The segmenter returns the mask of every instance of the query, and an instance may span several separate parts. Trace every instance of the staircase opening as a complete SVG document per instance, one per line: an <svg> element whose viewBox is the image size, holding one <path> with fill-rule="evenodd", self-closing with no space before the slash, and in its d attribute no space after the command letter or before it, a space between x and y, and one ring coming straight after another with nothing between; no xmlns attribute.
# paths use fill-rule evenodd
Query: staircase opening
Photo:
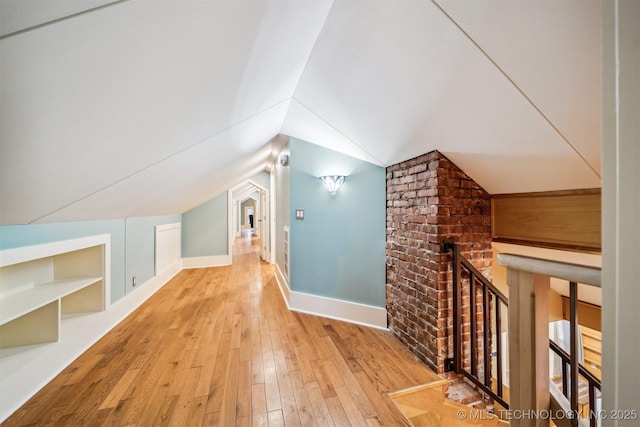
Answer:
<svg viewBox="0 0 640 427"><path fill-rule="evenodd" d="M508 298L501 292L462 256L458 245L450 239L443 241L443 248L451 253L454 320L454 355L450 365L455 373L463 376L480 390L505 409L510 408L507 367L509 343L516 341L521 345L529 339L534 339L532 345L523 347L535 353L535 330L528 336L524 334L509 342L509 329L502 320L508 318L504 314L510 304ZM551 356L546 360L538 361L539 365L549 364L549 380L551 403L546 409L557 408L556 415L561 411L567 414L568 425L579 426L584 419L592 427L599 426L601 421L601 381L595 374L584 366L584 354L581 329L578 322L578 279L588 285L599 286L599 269L505 254L505 259L512 269L522 269L531 274L560 277L569 280L570 293L568 321L546 322L550 338L547 343ZM527 312L520 313L520 299L516 297L514 313L509 313L509 323L531 321L536 315L527 316ZM536 383L524 384L514 381L518 397L526 387L532 387L535 393ZM530 307L535 307L536 295L532 294L523 296L534 302ZM460 306L466 294L470 303L465 307ZM517 406L521 410L523 402L518 399ZM548 299L542 298L544 304Z"/></svg>
<svg viewBox="0 0 640 427"><path fill-rule="evenodd" d="M518 246L533 250L550 250L587 256L596 255L593 251L578 250L576 244L552 247L535 240L492 239L492 197L441 153L435 151L387 168L387 239L386 250L387 272L387 309L389 330L427 366L449 379L449 397L488 408L495 404L495 410L506 410L510 402L509 333L507 326L509 315L506 269L496 267L497 247ZM568 319L570 310L568 284L564 293L551 278L551 285L554 307L545 311L558 317L553 320ZM561 207L575 199L575 194L545 194ZM587 293L579 284L582 302L578 303L580 312L591 310ZM454 246L459 256L459 272L453 271L451 259ZM480 399L476 393L467 394L462 388L467 383L481 391ZM573 395L560 385L560 396L567 401ZM583 405L597 408L598 389L591 386L597 402ZM599 365L600 361L596 356L584 366ZM499 276L498 285L491 284L494 272ZM455 243L448 247L441 243L447 239ZM543 351L550 351L547 337ZM456 288L453 283L463 283ZM548 329L549 317L544 327ZM546 389L550 385L547 377Z"/></svg>

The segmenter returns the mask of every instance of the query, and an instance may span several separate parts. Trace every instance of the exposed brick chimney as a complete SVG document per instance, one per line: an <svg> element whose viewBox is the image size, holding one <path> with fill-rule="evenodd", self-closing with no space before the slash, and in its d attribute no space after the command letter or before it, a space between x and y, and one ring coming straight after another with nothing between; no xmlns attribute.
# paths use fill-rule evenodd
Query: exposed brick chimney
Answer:
<svg viewBox="0 0 640 427"><path fill-rule="evenodd" d="M386 301L389 330L425 363L437 373L444 372L445 359L452 356L452 330L453 324L450 255L442 250L442 240L449 237L461 245L461 253L489 278L492 257L491 248L491 202L489 194L484 190L441 153L434 151L429 153L387 168L387 189L386 260L387 270ZM462 303L468 306L469 298L463 295Z"/></svg>

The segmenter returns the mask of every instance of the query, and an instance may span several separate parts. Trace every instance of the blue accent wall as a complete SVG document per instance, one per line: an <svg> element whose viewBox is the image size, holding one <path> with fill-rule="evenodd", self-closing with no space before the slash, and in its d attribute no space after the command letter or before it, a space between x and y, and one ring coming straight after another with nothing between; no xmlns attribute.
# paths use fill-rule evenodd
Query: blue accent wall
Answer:
<svg viewBox="0 0 640 427"><path fill-rule="evenodd" d="M182 258L209 256L228 255L228 199L227 192L223 192L214 198L195 208L187 212L182 215Z"/></svg>
<svg viewBox="0 0 640 427"><path fill-rule="evenodd" d="M307 142L290 138L290 199L291 249L291 290L381 307L385 307L385 293L386 173L384 168ZM331 195L319 180L319 175L347 175L344 185L337 194ZM295 220L295 209L305 209L305 220Z"/></svg>
<svg viewBox="0 0 640 427"><path fill-rule="evenodd" d="M115 302L125 296L131 289L131 275L137 275L137 283L140 285L154 276L155 260L153 253L155 242L155 226L164 224L180 222L180 216L165 216L78 222L0 226L0 249L7 249L66 240L100 234L111 234L111 303Z"/></svg>
<svg viewBox="0 0 640 427"><path fill-rule="evenodd" d="M182 214L182 258L195 257L228 255L228 192L223 192L210 200ZM249 179L269 190L270 187L270 174L263 171L253 176ZM241 208L236 203L233 209L233 214L237 216L237 210Z"/></svg>
<svg viewBox="0 0 640 427"><path fill-rule="evenodd" d="M155 276L155 227L162 224L181 223L181 217L177 214L176 216L156 217L141 217L129 218L125 219L126 255L125 286L127 294L133 289L132 282L132 277L136 276L137 285L136 289L142 284Z"/></svg>

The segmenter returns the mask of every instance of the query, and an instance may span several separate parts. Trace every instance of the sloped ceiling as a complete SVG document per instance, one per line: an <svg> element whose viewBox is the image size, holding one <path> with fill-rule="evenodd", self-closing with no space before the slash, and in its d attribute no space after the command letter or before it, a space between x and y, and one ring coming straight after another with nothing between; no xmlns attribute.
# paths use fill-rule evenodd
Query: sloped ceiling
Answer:
<svg viewBox="0 0 640 427"><path fill-rule="evenodd" d="M542 0L511 0L299 1L72 0L49 2L30 0L1 0L0 7L0 223L4 224L53 222L181 213L242 182L266 167L288 134L386 167L437 148L491 193L504 193L600 187L600 1L583 0L546 1Z"/></svg>

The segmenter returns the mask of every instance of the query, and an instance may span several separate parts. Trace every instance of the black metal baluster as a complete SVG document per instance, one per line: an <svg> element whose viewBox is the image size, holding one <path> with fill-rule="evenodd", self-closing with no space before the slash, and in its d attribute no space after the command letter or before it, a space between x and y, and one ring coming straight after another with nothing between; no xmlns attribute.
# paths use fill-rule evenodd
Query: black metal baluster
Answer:
<svg viewBox="0 0 640 427"><path fill-rule="evenodd" d="M444 251L451 251L452 257L452 306L454 322L453 328L453 369L456 374L460 374L462 370L462 315L460 307L462 295L461 292L461 265L458 245L455 244L452 239L444 239L443 246Z"/></svg>
<svg viewBox="0 0 640 427"><path fill-rule="evenodd" d="M578 355L579 353L577 331L577 282L570 282L570 369L571 379L570 383L571 391L570 395L571 409L573 412L573 417L571 420L572 427L578 427Z"/></svg>
<svg viewBox="0 0 640 427"><path fill-rule="evenodd" d="M595 388L591 381L589 381L589 411L590 427L596 427L597 421L597 417L595 416L596 412L595 403Z"/></svg>
<svg viewBox="0 0 640 427"><path fill-rule="evenodd" d="M470 326L470 355L471 371L471 375L477 378L477 370L476 349L477 345L476 336L476 312L475 283L475 277L473 272L469 271L469 284Z"/></svg>
<svg viewBox="0 0 640 427"><path fill-rule="evenodd" d="M496 359L497 371L497 394L499 397L503 397L502 382L503 384L502 371L502 356L501 317L501 312L500 299L496 297L495 315L496 323L496 350L497 355Z"/></svg>
<svg viewBox="0 0 640 427"><path fill-rule="evenodd" d="M483 333L484 343L483 341L484 353L484 383L487 387L491 387L491 366L490 329L490 306L491 298L489 290L486 286L483 286L483 312L484 318Z"/></svg>
<svg viewBox="0 0 640 427"><path fill-rule="evenodd" d="M562 358L561 357L562 369L562 390L565 397L569 398L568 375L568 363Z"/></svg>

